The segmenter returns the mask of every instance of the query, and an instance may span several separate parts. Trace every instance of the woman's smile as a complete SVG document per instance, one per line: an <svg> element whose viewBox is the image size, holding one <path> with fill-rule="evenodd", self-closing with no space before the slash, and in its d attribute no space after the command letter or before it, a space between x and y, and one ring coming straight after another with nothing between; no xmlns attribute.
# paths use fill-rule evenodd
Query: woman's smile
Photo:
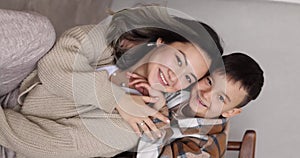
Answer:
<svg viewBox="0 0 300 158"><path fill-rule="evenodd" d="M165 76L161 70L162 69L159 69L158 78L160 82L163 86L169 86L169 84Z"/></svg>

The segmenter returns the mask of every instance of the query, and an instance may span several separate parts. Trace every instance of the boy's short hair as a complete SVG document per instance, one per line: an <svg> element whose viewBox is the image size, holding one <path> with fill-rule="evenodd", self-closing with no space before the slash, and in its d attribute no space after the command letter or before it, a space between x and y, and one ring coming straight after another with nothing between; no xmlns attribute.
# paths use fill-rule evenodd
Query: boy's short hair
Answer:
<svg viewBox="0 0 300 158"><path fill-rule="evenodd" d="M259 65L254 59L247 55L242 53L231 53L233 54L226 55L222 57L225 69L226 77L230 80L234 82L239 82L241 83L241 87L245 89L247 93L248 94L240 104L236 106L236 108L240 108L244 106L249 102L256 99L260 93L263 85L264 84L264 80L263 71Z"/></svg>

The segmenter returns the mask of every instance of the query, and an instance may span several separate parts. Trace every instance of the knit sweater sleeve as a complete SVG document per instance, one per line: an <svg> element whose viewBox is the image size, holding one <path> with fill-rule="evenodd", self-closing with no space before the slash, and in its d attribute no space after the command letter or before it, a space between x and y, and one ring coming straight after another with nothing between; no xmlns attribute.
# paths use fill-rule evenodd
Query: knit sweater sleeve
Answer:
<svg viewBox="0 0 300 158"><path fill-rule="evenodd" d="M83 157L111 157L123 151L128 150L136 145L138 138L135 133L130 130L128 125L124 124L124 121L118 117L113 117L115 114L108 114L106 118L89 119L96 129L101 132L96 135L89 130L93 128L86 129L86 124L82 123L82 119L75 117L67 119L54 120L31 115L27 115L10 109L3 109L0 106L0 145L13 150L18 154L21 154L29 158L51 158L64 157L68 158Z"/></svg>
<svg viewBox="0 0 300 158"><path fill-rule="evenodd" d="M0 106L0 124L1 128L0 133L0 145L8 148L18 153L26 155L29 157L58 157L59 153L61 157L66 156L65 151L75 150L76 148L75 143L71 136L67 127L63 125L56 123L52 120L31 116L26 117L26 116L14 111L10 109L5 109L3 110Z"/></svg>
<svg viewBox="0 0 300 158"><path fill-rule="evenodd" d="M108 26L94 26L90 25L88 26L82 26L73 28L64 33L50 52L39 61L38 66L38 75L43 85L52 93L58 96L74 100L76 105L94 105L107 112L111 113L116 106L115 95L124 93L118 86L114 86L108 79L108 75L106 71L95 71L97 65L104 65L111 64L113 60L112 51L107 46L105 40L105 31ZM112 87L116 87L113 90Z"/></svg>

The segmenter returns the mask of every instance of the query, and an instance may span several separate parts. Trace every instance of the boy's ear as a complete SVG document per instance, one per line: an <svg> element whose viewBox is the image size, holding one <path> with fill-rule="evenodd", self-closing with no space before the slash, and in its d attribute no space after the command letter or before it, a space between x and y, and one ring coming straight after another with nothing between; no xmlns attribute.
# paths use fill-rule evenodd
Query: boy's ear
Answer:
<svg viewBox="0 0 300 158"><path fill-rule="evenodd" d="M156 41L156 45L159 46L159 45L164 43L163 39L162 38L158 38Z"/></svg>
<svg viewBox="0 0 300 158"><path fill-rule="evenodd" d="M228 111L222 113L222 116L226 118L229 118L237 115L241 113L243 111L239 108L235 108L233 109L232 109Z"/></svg>

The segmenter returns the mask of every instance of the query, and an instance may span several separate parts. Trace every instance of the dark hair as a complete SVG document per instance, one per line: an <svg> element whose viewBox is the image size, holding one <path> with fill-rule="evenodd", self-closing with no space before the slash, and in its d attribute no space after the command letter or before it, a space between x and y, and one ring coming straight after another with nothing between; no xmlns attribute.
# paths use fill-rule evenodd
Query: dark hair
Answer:
<svg viewBox="0 0 300 158"><path fill-rule="evenodd" d="M226 76L229 80L233 80L235 82L239 82L241 83L241 87L245 89L248 95L246 96L242 102L242 103L235 107L240 108L244 106L249 102L256 99L260 93L262 89L264 82L263 70L261 68L255 60L249 56L245 54L241 53L231 53L233 54L223 56L223 60L226 74Z"/></svg>
<svg viewBox="0 0 300 158"><path fill-rule="evenodd" d="M208 47L216 47L218 51L219 52L215 52L217 56L218 55L223 55L223 48L221 42L221 40L219 36L215 30L207 24L203 22L199 21L192 20L180 18L178 17L174 17L174 19L188 26L193 30L198 32L203 32L201 29L201 27L203 27L210 37L205 39L209 39L206 41L200 40L200 43L197 42L198 45L205 50L208 50L213 49ZM208 52L208 54L213 60L212 55L214 55ZM204 37L199 36L201 37L194 37L200 39ZM212 41L210 40L211 38L212 40ZM201 34L203 35L202 33L199 34ZM198 33L197 35L199 35ZM196 41L198 41L197 39ZM195 42L194 40L193 42ZM205 33L204 35L205 36ZM206 43L203 43L204 42Z"/></svg>
<svg viewBox="0 0 300 158"><path fill-rule="evenodd" d="M116 60L116 64L119 68L123 70L128 68L135 64L136 63L148 53L153 49L157 47L155 43L158 38L162 38L165 44L169 44L176 41L181 42L188 42L188 40L180 35L169 30L164 29L160 28L146 27L148 28L142 28L134 29L125 33L119 38L117 43L120 43L121 40L126 39L131 41L138 42L142 43L143 44L139 44L133 48L128 49L119 49L118 46L114 48L115 52Z"/></svg>
<svg viewBox="0 0 300 158"><path fill-rule="evenodd" d="M117 42L113 47L117 62L117 66L121 69L125 69L133 65L139 60L154 47L148 47L146 43L152 42L156 42L157 38L162 38L165 44L170 44L174 42L190 42L189 40L177 33L167 29L150 27L146 27L144 28L139 28L128 31L121 35ZM194 27L203 27L210 37L207 37L213 40L212 44L207 40L204 44L203 40L198 40L199 37L192 37L192 39L195 39L196 43L199 43L200 47L205 50L210 58L213 59L218 58L215 56L221 56L223 53L223 48L219 37L217 33L209 26L205 23L201 22L174 17L174 19L192 28L192 30L199 31L200 33L201 29ZM120 43L124 39L128 39L126 40L144 43L146 44L139 46L139 48L131 50L130 52L126 52L129 50L119 47ZM217 47L218 52L210 53L206 50L212 50L208 47ZM131 53L134 51L139 53ZM184 35L184 31L180 31L183 33ZM133 55L131 55L134 54L134 58Z"/></svg>

